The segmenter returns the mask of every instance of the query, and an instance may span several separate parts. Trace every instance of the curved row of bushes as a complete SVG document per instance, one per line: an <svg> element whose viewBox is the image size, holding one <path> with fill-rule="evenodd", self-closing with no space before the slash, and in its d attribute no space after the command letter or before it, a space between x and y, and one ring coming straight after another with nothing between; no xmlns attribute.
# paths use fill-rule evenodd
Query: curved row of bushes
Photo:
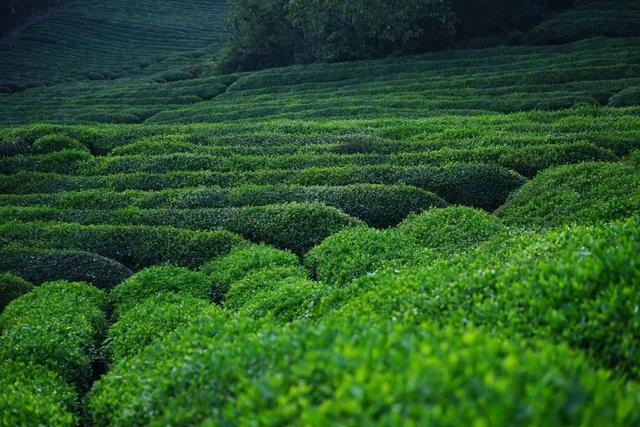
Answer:
<svg viewBox="0 0 640 427"><path fill-rule="evenodd" d="M135 271L148 266L169 262L185 266L196 267L213 258L226 253L236 246L246 244L246 241L236 234L224 230L206 231L194 231L165 227L98 225L91 226L75 224L37 222L31 223L9 222L0 225L0 235L6 241L18 243L30 247L44 247L53 249L78 250L90 252L114 260Z"/></svg>
<svg viewBox="0 0 640 427"><path fill-rule="evenodd" d="M121 227L127 224L134 224L150 226L172 226L181 229L206 230L215 230L221 227L238 234L253 242L265 242L277 247L288 249L301 255L330 235L348 226L362 224L362 222L334 208L317 203L293 204L274 205L212 210L200 209L171 210L167 209L148 210L130 209L111 211L90 211L72 210L64 211L53 208L0 208L0 220L43 221L77 222L83 224L108 224ZM188 235L186 230L181 230L169 241L156 243L166 252L173 252L180 249L171 245L177 245L184 239L190 250L205 249L209 240L214 247L203 253L194 255L194 259L181 259L176 255L163 256L162 252L153 254L149 253L149 249L140 248L141 255L130 255L134 257L156 256L158 261L169 261L197 267L196 261L210 259L239 243L236 235L223 231L204 231L208 234L196 234ZM162 232L167 233L168 229L158 229L151 227L137 229L130 226L129 231L133 233L132 243L152 245L152 242L138 242L139 236ZM126 265L151 265L159 262L147 261L142 264L131 258L125 259L121 253L118 259ZM189 236L202 242L191 244ZM135 250L135 246L126 250Z"/></svg>
<svg viewBox="0 0 640 427"><path fill-rule="evenodd" d="M79 250L49 249L26 247L14 244L0 247L0 271L9 271L37 285L49 281L64 280L72 282L88 282L101 289L110 289L131 275L132 271L115 260L89 252Z"/></svg>
<svg viewBox="0 0 640 427"><path fill-rule="evenodd" d="M489 164L461 164L443 167L418 167L378 166L320 168L311 168L303 170L286 170L243 173L190 172L163 174L142 173L136 174L83 177L31 172L0 176L0 192L7 194L49 193L64 191L82 191L92 189L105 189L118 191L133 190L143 190L148 191L206 186L234 187L244 185L263 185L342 186L357 184L405 184L415 186L434 193L448 202L493 210L502 205L509 194L527 181L521 175L501 167Z"/></svg>
<svg viewBox="0 0 640 427"><path fill-rule="evenodd" d="M162 208L181 209L206 209L277 204L293 202L320 202L337 208L375 227L384 227L397 224L409 214L431 207L442 207L447 203L434 194L412 186L401 185L358 184L347 186L245 186L230 188L207 187L149 192L136 191L116 192L101 190L25 195L0 195L0 205L27 206L44 206L61 209L84 209L88 206L100 210L108 210L129 207L138 207L144 209Z"/></svg>
<svg viewBox="0 0 640 427"><path fill-rule="evenodd" d="M531 348L516 342L503 341L473 329L442 328L428 324L404 325L389 321L327 322L320 324L301 323L287 328L280 328L268 322L251 321L244 316L228 317L216 313L206 315L166 339L157 342L138 355L115 364L107 375L97 382L88 396L86 409L94 425L203 424L239 425L257 422L262 424L357 425L421 423L444 425L483 423L487 425L526 425L540 423L553 426L605 424L631 426L639 420L636 386L627 387L604 372L591 370L583 357L562 347L538 343Z"/></svg>
<svg viewBox="0 0 640 427"><path fill-rule="evenodd" d="M505 223L531 227L551 227L571 223L593 224L627 217L640 211L640 169L632 160L627 162L605 163L586 163L578 165L563 166L545 171L516 191L496 213Z"/></svg>

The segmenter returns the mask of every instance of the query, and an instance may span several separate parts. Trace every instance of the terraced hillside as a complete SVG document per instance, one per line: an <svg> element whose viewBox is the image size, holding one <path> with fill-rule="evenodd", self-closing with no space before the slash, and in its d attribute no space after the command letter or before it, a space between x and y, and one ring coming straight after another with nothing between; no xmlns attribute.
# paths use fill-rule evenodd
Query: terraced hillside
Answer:
<svg viewBox="0 0 640 427"><path fill-rule="evenodd" d="M640 426L640 123L640 37L626 32L595 38L576 37L565 44L458 50L377 61L271 69L252 73L154 81L154 74L173 70L173 60L127 71L117 80L90 81L81 76L83 61L38 86L0 97L0 425L226 425ZM203 60L186 52L211 53L217 40L196 8L224 11L223 3L158 1L127 4L118 22L148 21L149 28L187 29L175 46L142 25L139 34L149 34L148 53L164 50L180 67ZM111 17L95 30L119 29L111 24L118 2L99 3L86 0L64 6L32 29L65 38L57 26L72 7ZM533 30L533 34L562 22L587 25L571 16L599 10L604 2L583 1ZM98 57L112 58L79 26L75 30ZM14 67L35 53L15 50ZM184 23L164 12L184 7ZM113 31L122 35L122 46L142 40ZM111 71L130 60L114 56ZM632 4L620 20L635 16Z"/></svg>
<svg viewBox="0 0 640 427"><path fill-rule="evenodd" d="M31 86L49 86L58 82L101 81L142 76L156 80L171 78L186 77L192 66L199 64L204 56L217 51L225 37L225 27L226 1L205 0L143 0L134 2L119 0L105 2L98 0L65 1L40 18L15 31L11 36L0 42L0 93L15 92Z"/></svg>

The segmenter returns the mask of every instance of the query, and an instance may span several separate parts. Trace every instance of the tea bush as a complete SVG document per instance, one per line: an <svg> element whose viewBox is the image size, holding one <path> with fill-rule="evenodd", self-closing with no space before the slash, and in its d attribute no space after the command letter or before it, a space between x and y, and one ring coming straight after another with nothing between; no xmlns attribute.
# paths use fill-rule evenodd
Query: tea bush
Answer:
<svg viewBox="0 0 640 427"><path fill-rule="evenodd" d="M247 273L243 278L232 283L224 299L224 307L231 310L237 310L250 303L254 303L256 294L265 291L273 291L278 289L281 284L289 279L308 279L309 274L307 270L298 265L282 266L277 265L253 270Z"/></svg>
<svg viewBox="0 0 640 427"><path fill-rule="evenodd" d="M190 267L197 267L206 261L229 252L234 247L246 243L240 236L223 230L200 232L163 227L92 225L88 226L73 224L34 222L30 223L10 222L0 225L0 234L7 240L29 246L41 246L57 249L77 249L98 254L116 260L134 271L149 266L167 262Z"/></svg>
<svg viewBox="0 0 640 427"><path fill-rule="evenodd" d="M16 245L8 245L0 248L0 270L10 271L37 285L50 281L63 280L73 282L87 282L101 289L111 289L131 275L132 271L118 262L108 258L95 254L77 250L62 250L29 248Z"/></svg>
<svg viewBox="0 0 640 427"><path fill-rule="evenodd" d="M459 206L455 206L439 209L431 209L421 214L410 216L395 229L399 234L418 243L419 246L431 249L442 255L449 255L459 252L463 252L488 240L502 232L505 228L497 218L483 211L471 208Z"/></svg>
<svg viewBox="0 0 640 427"><path fill-rule="evenodd" d="M193 271L186 268L169 265L162 265L145 269L135 274L120 284L111 291L110 296L111 301L115 308L116 317L150 297L167 292L172 292L210 301L212 289L211 279L201 272Z"/></svg>
<svg viewBox="0 0 640 427"><path fill-rule="evenodd" d="M105 310L107 299L105 293L88 284L59 281L46 283L15 300L7 306L0 317L0 325L2 332L0 339L0 355L2 359L42 365L57 373L65 380L76 385L80 388L86 388L92 373L92 363L99 358L97 343L106 326Z"/></svg>
<svg viewBox="0 0 640 427"><path fill-rule="evenodd" d="M404 325L388 320L382 321L362 320L351 323L298 324L287 328L265 326L259 334L242 332L256 328L241 318L230 319L210 316L147 348L136 357L122 361L95 385L86 402L94 425L133 424L142 425L151 423L179 425L206 423L240 425L245 423L330 425L334 424L355 425L423 423L443 425L483 423L487 425L527 425L540 422L546 425L572 425L611 424L632 426L639 418L636 385L625 386L604 372L592 370L581 356L562 347L539 343L530 349L516 342L501 341L473 329L438 328L428 324Z"/></svg>
<svg viewBox="0 0 640 427"><path fill-rule="evenodd" d="M158 293L145 299L132 302L128 309L124 309L115 323L108 329L106 352L110 360L117 361L123 358L134 355L153 342L167 335L180 326L188 324L203 313L211 305L208 300L187 295L170 292Z"/></svg>
<svg viewBox="0 0 640 427"><path fill-rule="evenodd" d="M34 288L32 284L21 277L11 273L2 273L0 276L0 311L1 313L10 302L24 294L30 292Z"/></svg>
<svg viewBox="0 0 640 427"><path fill-rule="evenodd" d="M613 107L624 107L631 106L640 105L640 86L638 87L634 87L628 88L623 90L611 97L609 101L609 105Z"/></svg>
<svg viewBox="0 0 640 427"><path fill-rule="evenodd" d="M228 255L217 258L201 266L201 271L213 280L213 300L218 303L222 303L229 289L232 284L239 281L249 274L255 271L267 268L272 269L278 267L298 267L300 264L299 260L292 252L285 250L281 250L262 244L234 248Z"/></svg>
<svg viewBox="0 0 640 427"><path fill-rule="evenodd" d="M321 281L338 285L345 284L361 276L373 273L380 269L391 266L399 267L413 259L420 250L419 246L410 238L391 230L383 231L362 227L348 229L330 236L306 255L305 263L314 277Z"/></svg>
<svg viewBox="0 0 640 427"><path fill-rule="evenodd" d="M48 134L37 139L33 142L32 149L33 152L43 154L66 150L71 150L88 151L87 147L76 139L63 134Z"/></svg>
<svg viewBox="0 0 640 427"><path fill-rule="evenodd" d="M568 225L546 233L516 233L512 236L503 236L464 255L400 273L386 272L377 276L360 280L355 287L361 292L341 309L348 316L400 317L418 321L424 319L436 321L442 324L473 324L506 337L531 337L567 344L588 354L595 363L616 370L627 378L637 378L640 374L636 361L640 354L640 320L635 314L640 303L638 288L640 276L640 220L637 216L626 221L593 227Z"/></svg>
<svg viewBox="0 0 640 427"><path fill-rule="evenodd" d="M517 191L496 213L505 223L533 227L551 227L574 222L586 224L593 224L627 217L637 212L640 208L640 172L636 166L627 162L615 163L587 163L576 165L562 166L550 169L540 174Z"/></svg>
<svg viewBox="0 0 640 427"><path fill-rule="evenodd" d="M77 425L79 419L76 415L78 396L74 389L63 381L53 372L41 366L21 363L8 360L3 360L0 364L0 424L7 426L44 425L70 427Z"/></svg>

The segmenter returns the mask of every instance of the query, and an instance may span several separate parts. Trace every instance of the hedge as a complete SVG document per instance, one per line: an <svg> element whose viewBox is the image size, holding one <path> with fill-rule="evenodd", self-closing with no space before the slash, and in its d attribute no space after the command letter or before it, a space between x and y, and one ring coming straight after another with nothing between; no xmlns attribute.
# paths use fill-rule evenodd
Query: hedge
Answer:
<svg viewBox="0 0 640 427"><path fill-rule="evenodd" d="M75 283L60 281L46 283L9 304L0 317L0 324L2 331L0 338L0 358L28 363L36 363L48 368L81 389L86 387L92 374L92 364L99 359L99 353L96 343L106 327L105 309L107 300L104 292L86 283Z"/></svg>
<svg viewBox="0 0 640 427"><path fill-rule="evenodd" d="M252 295L250 300L239 309L239 313L248 317L257 319L262 318L267 318L275 322L287 323L303 319L311 313L314 306L321 300L324 290L324 286L320 283L303 278L295 277L290 277L283 280L271 289L263 289Z"/></svg>
<svg viewBox="0 0 640 427"><path fill-rule="evenodd" d="M627 162L615 163L588 163L552 168L540 174L514 194L496 213L505 223L533 227L551 227L574 222L588 224L614 220L630 216L640 210L640 171L635 164Z"/></svg>
<svg viewBox="0 0 640 427"><path fill-rule="evenodd" d="M380 269L392 266L398 267L414 259L421 250L412 239L391 230L383 231L362 227L357 227L337 233L324 240L321 244L309 251L305 258L305 264L312 273L312 276L319 280L330 284L343 285L361 276L373 273Z"/></svg>
<svg viewBox="0 0 640 427"><path fill-rule="evenodd" d="M223 173L207 171L195 172L174 172L166 174L148 173L139 173L97 176L73 176L32 172L21 172L0 177L0 193L11 194L44 193L66 191L75 191L101 188L119 191L130 190L142 190L149 191L204 186L232 187L250 184L255 185L265 185L342 186L356 184L408 184L434 193L449 203L467 205L492 210L503 204L507 196L527 181L521 175L497 165L473 163L439 167L424 166L416 167L405 167L386 165L373 166L312 168L297 170L273 170L243 173L239 172Z"/></svg>
<svg viewBox="0 0 640 427"><path fill-rule="evenodd" d="M9 303L20 296L29 292L34 288L32 284L21 277L11 273L2 273L0 276L0 312L2 312ZM2 255L0 255L1 260Z"/></svg>
<svg viewBox="0 0 640 427"><path fill-rule="evenodd" d="M271 266L250 271L241 279L233 282L229 288L224 300L224 307L231 310L238 310L249 303L253 302L255 295L264 291L272 291L278 289L281 283L288 279L308 279L309 272L301 266L293 264L289 266Z"/></svg>
<svg viewBox="0 0 640 427"><path fill-rule="evenodd" d="M462 256L398 273L388 272L358 281L352 288L351 296L342 296L347 303L335 315L384 318L401 315L411 321L434 320L444 325L458 324L462 325L473 324L510 339L514 337L537 338L569 345L586 353L595 364L615 370L627 378L640 378L640 370L637 361L640 356L640 320L636 313L640 300L639 286L640 282L640 216L626 221L596 226L566 226L544 233L523 233L495 240Z"/></svg>
<svg viewBox="0 0 640 427"><path fill-rule="evenodd" d="M531 349L516 342L502 341L473 329L442 328L425 323L403 325L399 322L363 320L354 323L330 322L319 324L298 323L286 328L266 327L259 333L246 333L254 328L241 317L229 319L210 316L149 347L137 356L117 364L95 384L87 399L87 408L94 425L242 425L247 424L320 425L402 425L406 424L507 426L540 424L550 426L614 425L631 427L640 420L637 386L612 379L607 373L591 369L583 357L563 347L539 343Z"/></svg>
<svg viewBox="0 0 640 427"><path fill-rule="evenodd" d="M163 293L172 292L209 301L211 297L212 287L211 280L205 274L182 267L178 267L171 265L162 265L145 269L135 274L120 284L110 292L111 301L115 308L115 314L120 315L148 298Z"/></svg>
<svg viewBox="0 0 640 427"><path fill-rule="evenodd" d="M4 359L0 364L0 425L7 426L27 426L31 425L72 427L77 425L78 420L75 412L77 408L78 396L73 388L60 379L58 375L42 366L25 364Z"/></svg>
<svg viewBox="0 0 640 427"><path fill-rule="evenodd" d="M88 226L73 224L35 222L29 223L11 222L0 225L0 234L6 240L29 246L41 246L57 249L77 249L98 254L115 260L135 271L148 266L169 262L188 267L197 267L206 261L229 252L233 247L247 243L239 236L224 230L218 230L207 232L199 231L181 230L169 227L127 226L97 225Z"/></svg>
<svg viewBox="0 0 640 427"><path fill-rule="evenodd" d="M73 282L88 282L101 289L110 289L133 274L131 270L114 260L92 253L76 250L64 250L29 248L16 245L7 245L0 248L0 270L12 272L37 285L47 281L63 280Z"/></svg>
<svg viewBox="0 0 640 427"><path fill-rule="evenodd" d="M505 230L499 219L492 215L477 209L459 206L453 206L440 209L431 209L419 215L411 215L396 228L398 233L417 242L419 246L431 249L440 254L447 255L465 251L477 245L490 239Z"/></svg>
<svg viewBox="0 0 640 427"><path fill-rule="evenodd" d="M155 341L167 335L179 327L189 323L202 314L211 305L207 300L183 294L178 294L171 292L162 292L141 300L136 300L119 316L117 322L110 326L107 337L106 351L110 360L115 361L134 355Z"/></svg>
<svg viewBox="0 0 640 427"><path fill-rule="evenodd" d="M222 303L229 289L232 284L239 281L252 272L258 270L265 268L286 267L298 267L300 264L299 260L292 252L285 250L281 250L262 244L235 248L228 255L220 257L202 265L201 271L213 280L213 300L218 303Z"/></svg>

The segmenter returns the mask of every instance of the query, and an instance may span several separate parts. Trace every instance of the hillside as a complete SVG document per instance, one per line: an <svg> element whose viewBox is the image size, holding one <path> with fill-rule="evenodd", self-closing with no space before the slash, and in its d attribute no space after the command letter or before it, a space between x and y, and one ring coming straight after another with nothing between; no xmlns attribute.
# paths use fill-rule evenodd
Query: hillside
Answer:
<svg viewBox="0 0 640 427"><path fill-rule="evenodd" d="M457 49L370 61L301 65L230 74L216 73L214 65L226 35L227 2L214 0L145 0L141 2L77 0L56 7L0 43L0 426L240 425L640 426L640 32L640 7L633 1L583 0L557 12L511 45Z"/></svg>

